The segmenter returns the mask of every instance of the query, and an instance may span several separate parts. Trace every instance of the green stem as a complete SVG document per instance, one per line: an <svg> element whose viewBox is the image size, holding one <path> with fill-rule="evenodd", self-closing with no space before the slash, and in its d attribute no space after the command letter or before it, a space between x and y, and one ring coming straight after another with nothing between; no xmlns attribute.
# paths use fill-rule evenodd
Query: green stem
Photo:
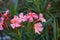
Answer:
<svg viewBox="0 0 60 40"><path fill-rule="evenodd" d="M21 34L19 30L17 31L19 40L22 40Z"/></svg>
<svg viewBox="0 0 60 40"><path fill-rule="evenodd" d="M29 40L33 40L32 39L30 32L31 28L30 26L30 22L28 22L27 27L27 29Z"/></svg>

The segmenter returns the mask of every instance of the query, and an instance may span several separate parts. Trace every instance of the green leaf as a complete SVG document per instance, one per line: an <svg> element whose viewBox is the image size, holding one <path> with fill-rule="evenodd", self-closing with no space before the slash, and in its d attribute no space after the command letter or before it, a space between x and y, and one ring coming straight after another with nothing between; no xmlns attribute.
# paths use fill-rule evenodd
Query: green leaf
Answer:
<svg viewBox="0 0 60 40"><path fill-rule="evenodd" d="M5 33L6 34L12 38L13 38L17 40L18 40L18 36L14 33L11 32L11 33L8 31L4 31Z"/></svg>
<svg viewBox="0 0 60 40"><path fill-rule="evenodd" d="M57 33L56 35L57 31L56 29L57 27L56 28L57 24L56 26L56 20L54 16L52 25L53 29L53 38L54 36L53 40L58 40L56 39L57 37L56 38Z"/></svg>
<svg viewBox="0 0 60 40"><path fill-rule="evenodd" d="M32 3L34 1L32 0L26 0L27 2Z"/></svg>
<svg viewBox="0 0 60 40"><path fill-rule="evenodd" d="M48 29L48 27L46 25L45 28L46 40L49 40Z"/></svg>
<svg viewBox="0 0 60 40"><path fill-rule="evenodd" d="M34 3L39 14L41 12L40 9L41 11L39 4L39 0L34 0Z"/></svg>
<svg viewBox="0 0 60 40"><path fill-rule="evenodd" d="M16 14L17 14L18 2L18 0L15 0L14 7L15 12L16 10Z"/></svg>
<svg viewBox="0 0 60 40"><path fill-rule="evenodd" d="M9 8L10 8L10 11L13 16L16 15L18 15L18 10L17 12L18 4L18 0L14 0L16 1L13 3L11 1L11 4Z"/></svg>
<svg viewBox="0 0 60 40"><path fill-rule="evenodd" d="M52 18L50 18L45 22L47 23L43 23L43 26L45 26L50 22L52 21Z"/></svg>

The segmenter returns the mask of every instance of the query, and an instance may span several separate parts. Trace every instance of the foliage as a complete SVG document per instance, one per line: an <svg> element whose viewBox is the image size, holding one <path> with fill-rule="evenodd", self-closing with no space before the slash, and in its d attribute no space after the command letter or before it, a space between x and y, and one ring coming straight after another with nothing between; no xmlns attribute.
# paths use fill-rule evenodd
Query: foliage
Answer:
<svg viewBox="0 0 60 40"><path fill-rule="evenodd" d="M37 34L32 35L32 33L30 31L31 34L29 36L31 37L30 40L34 39L32 40L58 40L60 36L60 24L59 26L60 20L59 22L60 18L60 4L59 6L60 2L59 0L21 0L11 1L5 0L7 1L3 1L5 2L1 4L5 5L4 4L6 5L2 8L2 6L0 6L0 12L3 12L4 13L6 9L9 9L12 15L18 15L19 12L22 12L27 13L29 10L30 8L30 10L39 14L39 13L43 13L45 18L47 19L47 22L46 23L42 23L44 26L44 30L42 34L41 35L37 35ZM25 30L23 30L27 28L21 28L19 31L21 32L22 38L24 40L29 40L29 39L28 35L25 35L27 34ZM14 39L18 40L16 35L14 35L15 33L10 33L10 31L5 31L7 30L3 31L8 35L12 37L12 38L16 38ZM50 3L51 7L48 8L50 9L46 9L49 3ZM13 29L9 29L9 30L13 30L13 32L15 31ZM29 24L28 25L29 27ZM32 30L32 32L33 32L33 31ZM18 33L18 32L17 31L17 33ZM11 34L12 34L13 35L11 35ZM31 39L31 38L32 38L32 39Z"/></svg>

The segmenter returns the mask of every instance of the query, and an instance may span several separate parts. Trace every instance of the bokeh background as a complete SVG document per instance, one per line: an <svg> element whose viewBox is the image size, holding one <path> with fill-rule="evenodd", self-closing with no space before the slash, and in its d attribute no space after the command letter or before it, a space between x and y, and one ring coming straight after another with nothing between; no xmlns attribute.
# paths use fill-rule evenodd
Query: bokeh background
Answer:
<svg viewBox="0 0 60 40"><path fill-rule="evenodd" d="M14 14L22 12L26 14L27 13L29 9L34 12L38 13L42 12L44 15L47 21L46 26L44 26L45 28L42 34L40 35L36 35L34 36L36 40L60 40L60 0L38 0L40 1L34 0L35 1L31 0L0 0L0 13L4 13L8 8L13 16ZM4 32L5 31L0 31L1 36ZM47 9L46 9L49 4L51 6ZM35 3L36 3L36 4L35 5ZM42 36L41 37L41 35L42 35ZM27 40L28 40L28 39L27 38Z"/></svg>

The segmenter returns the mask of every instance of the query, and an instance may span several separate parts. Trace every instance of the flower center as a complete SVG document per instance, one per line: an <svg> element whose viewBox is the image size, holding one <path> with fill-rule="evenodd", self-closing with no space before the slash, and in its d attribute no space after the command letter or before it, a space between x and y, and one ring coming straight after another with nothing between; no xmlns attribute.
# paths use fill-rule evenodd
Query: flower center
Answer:
<svg viewBox="0 0 60 40"><path fill-rule="evenodd" d="M17 22L15 19L13 23L16 24Z"/></svg>
<svg viewBox="0 0 60 40"><path fill-rule="evenodd" d="M32 13L29 13L29 16L32 17Z"/></svg>

